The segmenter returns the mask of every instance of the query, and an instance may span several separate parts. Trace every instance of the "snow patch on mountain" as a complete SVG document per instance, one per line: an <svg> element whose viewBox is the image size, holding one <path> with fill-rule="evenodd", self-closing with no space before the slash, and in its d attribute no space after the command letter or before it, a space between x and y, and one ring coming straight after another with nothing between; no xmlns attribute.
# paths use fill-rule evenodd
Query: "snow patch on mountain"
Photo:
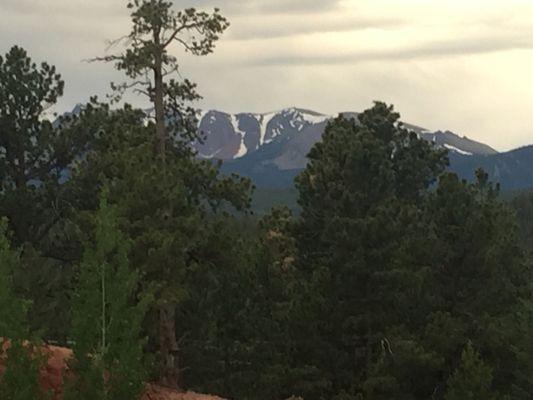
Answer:
<svg viewBox="0 0 533 400"><path fill-rule="evenodd" d="M203 120L205 116L209 113L209 110L200 110L198 116L198 126L200 126L200 124Z"/></svg>
<svg viewBox="0 0 533 400"><path fill-rule="evenodd" d="M445 143L444 146L447 149L455 152L459 154L472 156L473 154L473 153L466 151L460 149L456 147Z"/></svg>
<svg viewBox="0 0 533 400"><path fill-rule="evenodd" d="M265 139L269 122L275 117L277 113L275 112L270 112L272 113L260 114L253 115L257 120L260 126L260 142L259 140L260 145L262 145L266 143Z"/></svg>
<svg viewBox="0 0 533 400"><path fill-rule="evenodd" d="M317 114L317 115L310 114L306 113L308 114L302 114L305 121L311 124L319 124L333 118L332 116L324 115Z"/></svg>
<svg viewBox="0 0 533 400"><path fill-rule="evenodd" d="M248 150L244 142L244 140L246 133L242 131L239 127L239 121L236 115L231 115L231 121L233 128L236 133L240 135L240 140L241 140L239 149L237 153L234 157L235 158L239 158L247 154Z"/></svg>

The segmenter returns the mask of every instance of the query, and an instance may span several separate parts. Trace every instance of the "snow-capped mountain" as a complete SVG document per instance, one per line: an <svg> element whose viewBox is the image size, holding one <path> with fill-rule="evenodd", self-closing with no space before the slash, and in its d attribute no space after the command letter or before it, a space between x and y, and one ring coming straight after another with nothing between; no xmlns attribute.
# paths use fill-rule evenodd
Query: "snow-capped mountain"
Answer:
<svg viewBox="0 0 533 400"><path fill-rule="evenodd" d="M327 123L333 116L297 108L291 108L264 114L242 113L234 115L218 111L202 112L198 128L205 134L205 141L195 145L200 157L224 160L222 171L226 173L236 173L251 178L256 186L266 188L288 188L293 187L295 177L305 168L309 151L321 138ZM501 182L503 189L513 189L533 187L533 147L506 153L499 153L487 145L448 131L431 132L426 129L412 124L404 123L405 127L415 132L422 138L449 151L450 169L461 177L470 180L474 179L474 171L482 166L494 181ZM343 112L344 117L357 119L358 114L353 112Z"/></svg>
<svg viewBox="0 0 533 400"><path fill-rule="evenodd" d="M294 178L305 168L309 151L321 138L327 123L333 117L313 111L295 108L290 108L275 112L260 114L248 113L230 114L214 110L201 113L199 120L199 128L205 136L204 142L194 144L200 158L224 160L222 171L226 173L236 173L251 178L257 187L270 188L293 188ZM405 127L415 132L422 138L438 146L449 150L450 165L449 169L465 179L472 181L475 177L475 169L482 168L488 172L491 180L499 182L504 190L533 188L533 145L502 153L499 153L488 145L467 138L448 131L431 132L416 125L404 123ZM73 111L64 115L78 115L82 106L77 106ZM357 118L357 112L341 113L348 118Z"/></svg>
<svg viewBox="0 0 533 400"><path fill-rule="evenodd" d="M199 119L199 128L205 138L203 142L195 145L200 157L212 159L233 160L248 157L253 153L260 152L263 147L270 147L274 142L280 147L280 152L271 161L283 169L303 168L308 151L321 137L327 122L334 117L313 111L296 108L289 108L280 111L262 114L244 113L230 114L214 110L202 112ZM409 124L404 124L407 128L413 130L423 138L433 143L437 146L447 148L450 152L465 155L482 155L497 154L496 150L486 145L447 131L430 132L425 129ZM357 113L349 112L341 114L349 118L357 118Z"/></svg>
<svg viewBox="0 0 533 400"><path fill-rule="evenodd" d="M260 114L248 113L230 114L214 110L201 113L199 121L199 128L205 138L204 142L194 144L201 158L225 160L222 169L225 173L237 173L251 178L257 187L278 188L288 188L293 186L293 180L307 164L307 155L314 144L320 141L328 121L335 117L318 112L296 108L290 108L275 112ZM533 148L507 153L499 153L487 145L448 131L431 132L421 127L404 122L405 127L415 132L422 138L440 147L448 149L451 164L450 169L466 179L473 180L475 168L483 167L494 181L501 182L504 188L509 189L533 187L533 162L525 162L532 157ZM357 119L358 114L354 112L343 112L344 117Z"/></svg>
<svg viewBox="0 0 533 400"><path fill-rule="evenodd" d="M248 113L230 114L214 110L202 112L199 119L199 128L204 136L204 141L195 145L201 158L232 160L244 157L275 141L286 141L291 142L293 146L287 146L298 160L297 164L301 168L308 150L319 140L327 122L332 116L313 111L296 108L288 108L281 111L261 114ZM481 155L496 154L497 152L489 146L455 134L448 131L431 132L411 124L405 124L406 127L415 131L423 138L458 154L469 155L477 154ZM290 155L284 154L278 154L278 161L285 165L295 166L295 159L289 160ZM342 115L357 118L357 113L348 112Z"/></svg>
<svg viewBox="0 0 533 400"><path fill-rule="evenodd" d="M258 150L262 146L270 143L277 138L302 133L309 127L322 123L332 117L304 109L290 108L281 111L261 114L248 113L230 114L214 110L201 113L199 120L199 128L204 136L204 142L196 145L200 157L227 160L239 158Z"/></svg>

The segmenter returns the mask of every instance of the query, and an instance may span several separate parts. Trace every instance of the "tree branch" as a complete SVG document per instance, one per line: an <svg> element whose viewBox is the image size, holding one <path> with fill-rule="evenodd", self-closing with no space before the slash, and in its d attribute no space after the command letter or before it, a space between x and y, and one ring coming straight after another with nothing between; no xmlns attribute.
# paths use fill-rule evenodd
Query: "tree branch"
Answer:
<svg viewBox="0 0 533 400"><path fill-rule="evenodd" d="M164 48L168 47L173 40L176 39L177 35L184 30L188 30L190 29L197 28L198 30L198 23L193 23L191 24L186 24L182 25L176 29L170 37L169 39L164 42L163 47Z"/></svg>

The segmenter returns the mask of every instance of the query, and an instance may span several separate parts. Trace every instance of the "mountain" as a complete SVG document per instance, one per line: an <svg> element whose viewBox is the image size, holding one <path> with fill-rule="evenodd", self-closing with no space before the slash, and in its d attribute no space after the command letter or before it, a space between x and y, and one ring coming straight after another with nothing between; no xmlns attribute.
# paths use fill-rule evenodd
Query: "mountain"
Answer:
<svg viewBox="0 0 533 400"><path fill-rule="evenodd" d="M280 111L262 114L244 113L230 114L214 110L201 113L199 120L199 128L206 140L195 145L200 157L227 160L234 160L248 157L259 151L268 153L268 161L276 165L279 169L284 170L304 168L306 161L306 156L311 148L320 138L328 121L335 117L313 111L296 108L289 108ZM405 124L406 127L418 133L421 137L451 151L466 155L477 154L481 155L496 154L495 150L486 145L476 142L465 137L460 137L448 131L432 133L425 129L411 124ZM357 119L357 113L351 112L344 112L344 117ZM265 155L259 157L266 161ZM273 152L272 147L278 147ZM251 157L257 160L257 155Z"/></svg>
<svg viewBox="0 0 533 400"><path fill-rule="evenodd" d="M255 113L230 114L214 110L202 112L199 119L199 129L203 134L205 140L194 144L200 158L223 160L222 171L226 173L236 173L251 178L256 186L263 189L263 193L278 193L280 189L293 189L294 179L305 167L307 160L306 156L314 144L320 140L328 121L335 117L314 111L296 108L289 108L280 111L261 114ZM480 167L487 171L491 180L500 183L503 190L519 190L533 188L533 145L501 153L487 145L449 131L439 131L433 132L416 125L404 123L405 127L415 132L422 138L438 146L449 150L450 170L463 178L472 181L474 177L475 170ZM358 113L352 112L342 112L344 117L357 119ZM79 114L81 107L77 106L72 112L64 115Z"/></svg>
<svg viewBox="0 0 533 400"><path fill-rule="evenodd" d="M251 178L257 187L276 190L293 187L293 180L305 167L307 160L306 156L313 145L320 140L328 121L334 117L313 111L295 108L290 108L276 112L261 114L246 113L230 114L218 111L202 112L199 126L205 137L205 142L196 144L200 157L225 160L221 170L227 173L237 173ZM405 127L415 132L422 138L440 147L448 149L450 160L450 170L467 180L473 180L475 170L480 167L486 170L493 181L499 182L504 190L524 189L533 187L533 146L526 147L503 153L499 153L487 145L449 131L440 131L432 132L416 125L405 123ZM345 111L344 116L357 119L357 113Z"/></svg>
<svg viewBox="0 0 533 400"><path fill-rule="evenodd" d="M461 177L470 181L474 180L475 176L475 169L482 168L488 173L491 180L500 183L502 189L506 191L528 189L533 188L533 146L526 146L507 152L488 155L478 155L470 156L454 153L450 153L450 170L457 173Z"/></svg>
<svg viewBox="0 0 533 400"><path fill-rule="evenodd" d="M300 136L304 138L310 136L306 130L316 128L332 117L307 110L292 108L276 112L261 114L246 113L230 114L213 110L201 113L199 120L199 128L205 137L203 143L197 143L196 147L200 157L226 160L237 159L254 152L266 145L286 136Z"/></svg>

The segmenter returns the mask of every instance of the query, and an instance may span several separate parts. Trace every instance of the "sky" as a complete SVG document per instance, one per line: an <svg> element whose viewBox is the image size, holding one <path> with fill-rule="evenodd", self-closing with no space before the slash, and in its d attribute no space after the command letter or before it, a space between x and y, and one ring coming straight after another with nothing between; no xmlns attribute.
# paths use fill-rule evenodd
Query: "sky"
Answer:
<svg viewBox="0 0 533 400"><path fill-rule="evenodd" d="M214 54L204 57L194 57L186 54L177 46L170 51L180 59L181 75L196 82L203 99L197 107L231 112L267 112L295 106L333 115L343 111L362 111L378 100L393 104L403 120L433 130L448 130L488 144L501 151L533 143L533 1L498 0L174 0L176 8L195 7L208 10L217 6L232 24L218 43ZM46 61L57 66L66 82L65 94L56 107L58 111L65 111L95 95L104 98L110 91L109 82L121 82L124 78L108 64L87 63L87 59L106 54L107 41L128 34L130 26L126 0L0 0L0 55L16 44L24 47L35 61ZM140 104L141 99L133 97L129 101Z"/></svg>

